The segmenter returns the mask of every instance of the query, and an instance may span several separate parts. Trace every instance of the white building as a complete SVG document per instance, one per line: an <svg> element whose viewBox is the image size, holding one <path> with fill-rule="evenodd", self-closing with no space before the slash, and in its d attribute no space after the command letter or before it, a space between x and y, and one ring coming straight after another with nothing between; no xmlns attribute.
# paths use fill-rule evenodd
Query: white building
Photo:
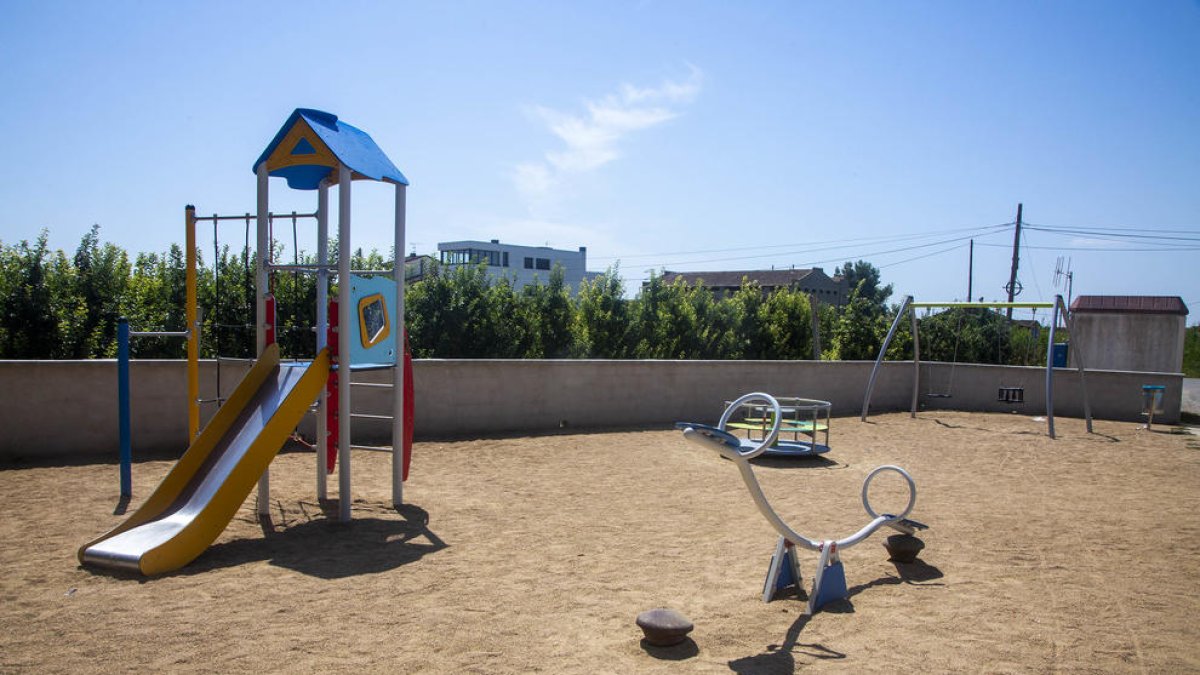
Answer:
<svg viewBox="0 0 1200 675"><path fill-rule="evenodd" d="M537 247L503 244L498 239L488 242L469 240L437 243L441 264L450 267L486 262L488 275L494 280L506 277L512 280L515 289L519 289L538 278L544 283L548 282L551 271L556 264L563 267L565 284L575 293L583 279L597 276L586 272L586 247L579 247L578 251L559 250L546 247Z"/></svg>

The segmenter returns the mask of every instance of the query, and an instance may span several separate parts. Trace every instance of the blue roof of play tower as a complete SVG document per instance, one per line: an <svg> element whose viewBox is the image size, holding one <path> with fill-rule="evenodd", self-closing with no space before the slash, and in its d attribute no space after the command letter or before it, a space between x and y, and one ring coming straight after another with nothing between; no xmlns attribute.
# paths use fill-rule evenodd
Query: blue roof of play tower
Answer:
<svg viewBox="0 0 1200 675"><path fill-rule="evenodd" d="M284 177L292 189L312 190L318 188L321 181L335 170L329 164L328 155L302 135L286 155L277 154L280 145L302 120L306 124L337 161L349 168L358 177L407 185L408 181L367 133L338 119L336 115L318 110L298 108L290 116L253 166L255 173L262 162L267 162L272 176ZM308 163L303 160L309 156L315 161ZM284 166L273 166L281 162Z"/></svg>

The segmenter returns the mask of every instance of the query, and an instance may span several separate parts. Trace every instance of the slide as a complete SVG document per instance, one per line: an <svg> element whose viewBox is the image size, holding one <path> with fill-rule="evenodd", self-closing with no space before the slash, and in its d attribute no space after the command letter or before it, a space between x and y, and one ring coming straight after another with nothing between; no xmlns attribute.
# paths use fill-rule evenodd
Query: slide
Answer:
<svg viewBox="0 0 1200 675"><path fill-rule="evenodd" d="M309 364L280 364L278 347L272 343L146 502L121 525L79 549L78 558L85 565L140 572L148 576L174 571L195 559L221 534L322 388L330 368L328 350L324 350Z"/></svg>

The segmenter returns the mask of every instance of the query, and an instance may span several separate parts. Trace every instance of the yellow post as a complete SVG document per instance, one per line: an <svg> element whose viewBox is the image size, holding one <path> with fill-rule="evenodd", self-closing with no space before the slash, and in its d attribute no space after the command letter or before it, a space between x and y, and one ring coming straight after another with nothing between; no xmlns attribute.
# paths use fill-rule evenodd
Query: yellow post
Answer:
<svg viewBox="0 0 1200 675"><path fill-rule="evenodd" d="M199 327L197 319L197 260L195 206L187 205L185 209L186 239L186 316L188 335L187 344L188 412L189 446L199 433L199 375L198 371L199 351Z"/></svg>

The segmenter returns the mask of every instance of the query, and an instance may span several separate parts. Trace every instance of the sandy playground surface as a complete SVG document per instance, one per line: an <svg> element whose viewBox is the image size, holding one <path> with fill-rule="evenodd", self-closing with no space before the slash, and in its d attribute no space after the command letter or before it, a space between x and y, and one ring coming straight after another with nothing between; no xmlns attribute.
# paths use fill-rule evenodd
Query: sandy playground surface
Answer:
<svg viewBox="0 0 1200 675"><path fill-rule="evenodd" d="M1176 672L1200 670L1200 436L1138 429L1134 423L1097 422L1095 435L1085 435L1081 420L1058 419L1059 440L1047 439L1043 424L1024 416L942 413L834 420L828 459L759 462L757 472L772 501L794 527L812 537L844 537L868 521L858 501L862 478L875 465L894 462L911 470L921 492L913 516L931 525L919 564L890 564L881 545L890 529L843 553L851 599L808 618L795 597L764 604L758 595L776 536L756 510L733 465L668 429L417 443L404 511L391 509L388 455L355 453L354 523L337 525L313 498L312 454L286 452L273 464L272 522L257 523L252 495L214 547L178 574L149 580L81 570L74 559L77 546L116 524L117 466L4 467L0 472L4 516L0 524L0 672L164 671L588 673L707 672L778 673L804 668L894 672ZM640 611L658 606L676 607L696 623L690 640L671 649L647 646L633 620ZM164 460L134 466L135 508L171 466ZM884 475L871 490L879 511L902 500L899 477ZM805 551L800 559L807 582L817 557Z"/></svg>

